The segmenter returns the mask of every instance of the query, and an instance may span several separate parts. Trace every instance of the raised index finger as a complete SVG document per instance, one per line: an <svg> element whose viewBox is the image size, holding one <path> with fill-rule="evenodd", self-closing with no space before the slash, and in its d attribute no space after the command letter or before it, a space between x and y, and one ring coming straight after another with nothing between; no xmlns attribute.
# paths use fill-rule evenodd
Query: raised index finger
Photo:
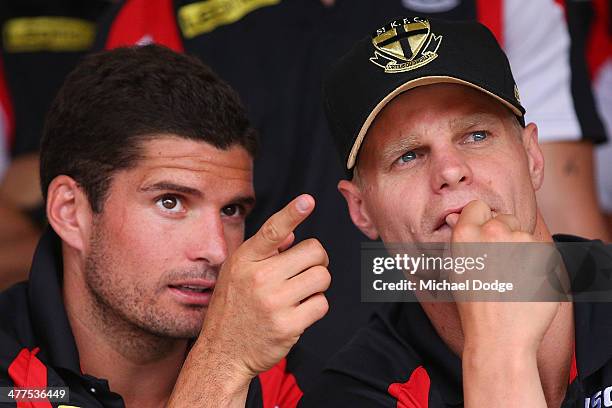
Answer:
<svg viewBox="0 0 612 408"><path fill-rule="evenodd" d="M244 256L254 261L266 259L279 253L279 249L287 238L301 222L305 220L312 212L314 208L314 201L313 197L307 194L303 194L294 199L286 206L278 212L272 215L252 237L243 244L244 252Z"/></svg>

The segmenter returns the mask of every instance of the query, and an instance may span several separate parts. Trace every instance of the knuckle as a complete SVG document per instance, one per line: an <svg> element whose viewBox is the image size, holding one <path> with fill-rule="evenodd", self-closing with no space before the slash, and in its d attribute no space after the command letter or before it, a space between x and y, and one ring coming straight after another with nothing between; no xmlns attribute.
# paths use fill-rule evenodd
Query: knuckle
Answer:
<svg viewBox="0 0 612 408"><path fill-rule="evenodd" d="M474 237L475 233L474 228L470 225L458 225L454 229L452 235L454 241L468 241Z"/></svg>
<svg viewBox="0 0 612 408"><path fill-rule="evenodd" d="M273 320L272 329L275 336L279 339L285 339L292 336L294 331L293 329L294 323L289 319L281 317L277 317L277 318Z"/></svg>
<svg viewBox="0 0 612 408"><path fill-rule="evenodd" d="M326 298L323 294L318 294L313 297L313 312L315 317L320 318L321 318L328 312L329 308L329 304Z"/></svg>
<svg viewBox="0 0 612 408"><path fill-rule="evenodd" d="M278 302L277 302L275 297L273 296L262 296L259 301L262 312L263 311L267 313L272 313L277 310L278 306Z"/></svg>
<svg viewBox="0 0 612 408"><path fill-rule="evenodd" d="M250 284L255 288L260 288L264 286L267 282L269 280L267 271L263 269L256 269L251 272L250 277Z"/></svg>
<svg viewBox="0 0 612 408"><path fill-rule="evenodd" d="M505 232L506 228L504 224L501 222L497 220L490 220L482 226L482 232L487 235L491 235L494 236L499 235Z"/></svg>
<svg viewBox="0 0 612 408"><path fill-rule="evenodd" d="M280 232L272 219L268 219L264 224L261 229L261 233L262 237L268 241L273 242L277 242L281 239Z"/></svg>
<svg viewBox="0 0 612 408"><path fill-rule="evenodd" d="M319 251L322 247L322 246L318 240L314 238L309 238L304 241L304 243L305 247L308 252L314 252Z"/></svg>
<svg viewBox="0 0 612 408"><path fill-rule="evenodd" d="M331 283L331 275L327 268L322 266L318 266L315 270L315 277L317 281L319 287L323 288L321 289L326 291L329 287Z"/></svg>
<svg viewBox="0 0 612 408"><path fill-rule="evenodd" d="M311 238L307 240L307 250L312 253L318 264L327 264L328 260L328 256L327 252L321 243L317 239Z"/></svg>

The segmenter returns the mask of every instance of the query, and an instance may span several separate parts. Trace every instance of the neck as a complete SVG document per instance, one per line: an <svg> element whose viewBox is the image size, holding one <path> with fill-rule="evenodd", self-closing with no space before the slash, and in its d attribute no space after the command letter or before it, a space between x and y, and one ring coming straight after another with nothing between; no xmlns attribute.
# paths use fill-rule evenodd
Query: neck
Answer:
<svg viewBox="0 0 612 408"><path fill-rule="evenodd" d="M572 304L565 301L561 305L538 350L537 361L542 385L548 406L560 406L564 397L569 376L570 365L574 350L574 328ZM464 338L458 311L455 303L443 303L421 302L424 311L428 317L437 333L451 350L459 357L463 354ZM552 237L539 212L538 211L535 228L533 234L536 240L543 242L552 242Z"/></svg>
<svg viewBox="0 0 612 408"><path fill-rule="evenodd" d="M82 267L64 249L64 275L63 296L67 314L77 346L82 372L108 381L112 391L121 395L127 406L164 406L171 393L188 351L188 341L166 338L148 332L128 322L92 294L83 278Z"/></svg>

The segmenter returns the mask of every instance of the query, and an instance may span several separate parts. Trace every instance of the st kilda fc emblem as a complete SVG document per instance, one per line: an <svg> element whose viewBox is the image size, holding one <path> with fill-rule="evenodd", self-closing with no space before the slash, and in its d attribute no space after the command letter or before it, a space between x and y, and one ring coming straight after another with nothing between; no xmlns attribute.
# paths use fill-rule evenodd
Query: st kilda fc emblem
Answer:
<svg viewBox="0 0 612 408"><path fill-rule="evenodd" d="M384 69L386 73L397 73L412 70L425 65L437 58L437 51L442 40L442 35L436 36L431 30L429 21L417 17L395 21L377 30L372 37L372 42L375 48L374 56L370 58L371 62Z"/></svg>

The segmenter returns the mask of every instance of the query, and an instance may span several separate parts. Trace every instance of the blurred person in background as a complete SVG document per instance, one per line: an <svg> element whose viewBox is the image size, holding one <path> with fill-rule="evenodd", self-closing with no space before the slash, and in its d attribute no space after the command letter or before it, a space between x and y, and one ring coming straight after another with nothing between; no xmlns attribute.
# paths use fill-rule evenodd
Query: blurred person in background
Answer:
<svg viewBox="0 0 612 408"><path fill-rule="evenodd" d="M54 0L50 1L32 0L12 0L0 2L1 54L5 91L0 88L0 102L3 108L3 123L9 123L9 165L0 181L0 288L4 288L15 282L26 279L35 245L46 222L38 180L38 150L46 111L65 77L92 46L96 32L96 20L112 2L105 0L96 0L84 2L76 0Z"/></svg>
<svg viewBox="0 0 612 408"><path fill-rule="evenodd" d="M572 36L581 47L576 47L574 58L587 61L597 107L605 125L608 135L612 134L612 0L568 1L568 12ZM600 203L607 216L608 224L612 229L612 145L608 144L598 147L597 152L597 178Z"/></svg>

